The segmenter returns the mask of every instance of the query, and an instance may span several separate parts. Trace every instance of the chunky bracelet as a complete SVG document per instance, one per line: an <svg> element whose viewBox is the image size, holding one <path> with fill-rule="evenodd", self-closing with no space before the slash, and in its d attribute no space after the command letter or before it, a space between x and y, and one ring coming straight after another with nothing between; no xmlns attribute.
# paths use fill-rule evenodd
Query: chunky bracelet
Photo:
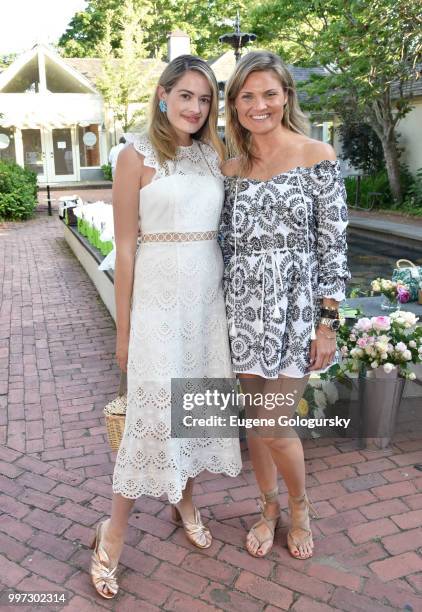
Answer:
<svg viewBox="0 0 422 612"><path fill-rule="evenodd" d="M339 317L339 313L338 310L324 307L321 307L320 311L321 317L332 318L337 318Z"/></svg>

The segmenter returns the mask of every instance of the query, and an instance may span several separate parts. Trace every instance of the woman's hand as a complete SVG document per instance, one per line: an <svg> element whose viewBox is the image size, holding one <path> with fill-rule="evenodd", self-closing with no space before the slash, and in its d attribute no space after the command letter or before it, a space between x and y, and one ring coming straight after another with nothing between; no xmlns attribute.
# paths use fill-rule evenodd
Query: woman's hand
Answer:
<svg viewBox="0 0 422 612"><path fill-rule="evenodd" d="M116 338L116 359L120 368L122 372L127 372L128 351L129 343L129 334L118 332Z"/></svg>
<svg viewBox="0 0 422 612"><path fill-rule="evenodd" d="M310 364L309 371L324 369L332 363L336 350L336 333L327 327L328 326L319 325L316 331L316 339L311 341L310 360Z"/></svg>

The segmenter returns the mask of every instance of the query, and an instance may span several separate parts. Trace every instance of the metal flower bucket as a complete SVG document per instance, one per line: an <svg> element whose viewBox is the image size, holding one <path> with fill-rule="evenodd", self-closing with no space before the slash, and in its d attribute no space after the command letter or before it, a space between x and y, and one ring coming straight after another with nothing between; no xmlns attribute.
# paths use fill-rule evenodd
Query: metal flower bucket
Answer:
<svg viewBox="0 0 422 612"><path fill-rule="evenodd" d="M360 419L360 437L365 444L366 449L385 449L389 447L395 432L398 414L403 394L405 383L405 379L399 376L396 368L391 373L387 373L380 367L370 371L362 370L359 375L359 397Z"/></svg>

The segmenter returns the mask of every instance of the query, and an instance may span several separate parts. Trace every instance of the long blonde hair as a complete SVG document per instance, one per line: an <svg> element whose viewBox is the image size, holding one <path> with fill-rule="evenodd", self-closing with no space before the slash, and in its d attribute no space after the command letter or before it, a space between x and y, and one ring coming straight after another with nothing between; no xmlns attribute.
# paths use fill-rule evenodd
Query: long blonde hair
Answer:
<svg viewBox="0 0 422 612"><path fill-rule="evenodd" d="M251 51L241 58L226 85L225 100L226 126L226 143L230 157L240 157L242 171L247 171L251 169L253 162L258 158L252 153L251 133L240 124L235 106L235 101L247 78L252 72L272 70L279 78L281 85L287 96L287 102L284 109L281 125L294 132L305 135L309 135L309 121L300 108L293 78L287 67L277 54L267 51Z"/></svg>
<svg viewBox="0 0 422 612"><path fill-rule="evenodd" d="M151 100L151 104L149 116L148 135L161 163L175 158L177 146L176 134L165 112L160 111L159 104L158 86L162 86L168 94L186 72L192 70L200 73L206 78L210 86L212 94L209 114L204 124L191 138L209 143L217 152L222 160L223 156L223 145L217 133L218 107L218 87L215 75L210 67L204 60L192 55L181 55L172 60L166 67L160 77Z"/></svg>

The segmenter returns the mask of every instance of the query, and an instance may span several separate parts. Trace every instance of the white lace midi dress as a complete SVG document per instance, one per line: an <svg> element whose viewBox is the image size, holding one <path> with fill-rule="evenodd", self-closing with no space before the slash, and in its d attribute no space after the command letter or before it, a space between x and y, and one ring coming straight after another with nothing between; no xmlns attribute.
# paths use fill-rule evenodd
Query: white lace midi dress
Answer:
<svg viewBox="0 0 422 612"><path fill-rule="evenodd" d="M338 161L325 160L310 167L299 167L280 174L267 181L246 178L226 177L226 191L219 236L225 260L224 287L234 372L255 374L265 378L277 378L282 375L298 378L305 376L309 367L311 340L319 320L320 305L323 297L342 301L345 297L345 283L350 277L347 261L346 229L348 220L346 195Z"/></svg>
<svg viewBox="0 0 422 612"><path fill-rule="evenodd" d="M165 494L173 505L180 500L188 478L194 477L204 470L235 476L241 471L239 438L171 438L171 378L233 378L222 284L223 262L221 251L216 238L224 195L224 186L216 152L209 145L195 141L188 147L178 147L176 159L160 165L147 136L140 136L132 144L144 158L144 165L156 169L153 181L140 190L139 212L141 239L135 258L127 374L128 385L127 410L124 434L117 456L113 477L113 492L134 499L144 494L157 497ZM170 236L174 237L183 241L168 241Z"/></svg>

